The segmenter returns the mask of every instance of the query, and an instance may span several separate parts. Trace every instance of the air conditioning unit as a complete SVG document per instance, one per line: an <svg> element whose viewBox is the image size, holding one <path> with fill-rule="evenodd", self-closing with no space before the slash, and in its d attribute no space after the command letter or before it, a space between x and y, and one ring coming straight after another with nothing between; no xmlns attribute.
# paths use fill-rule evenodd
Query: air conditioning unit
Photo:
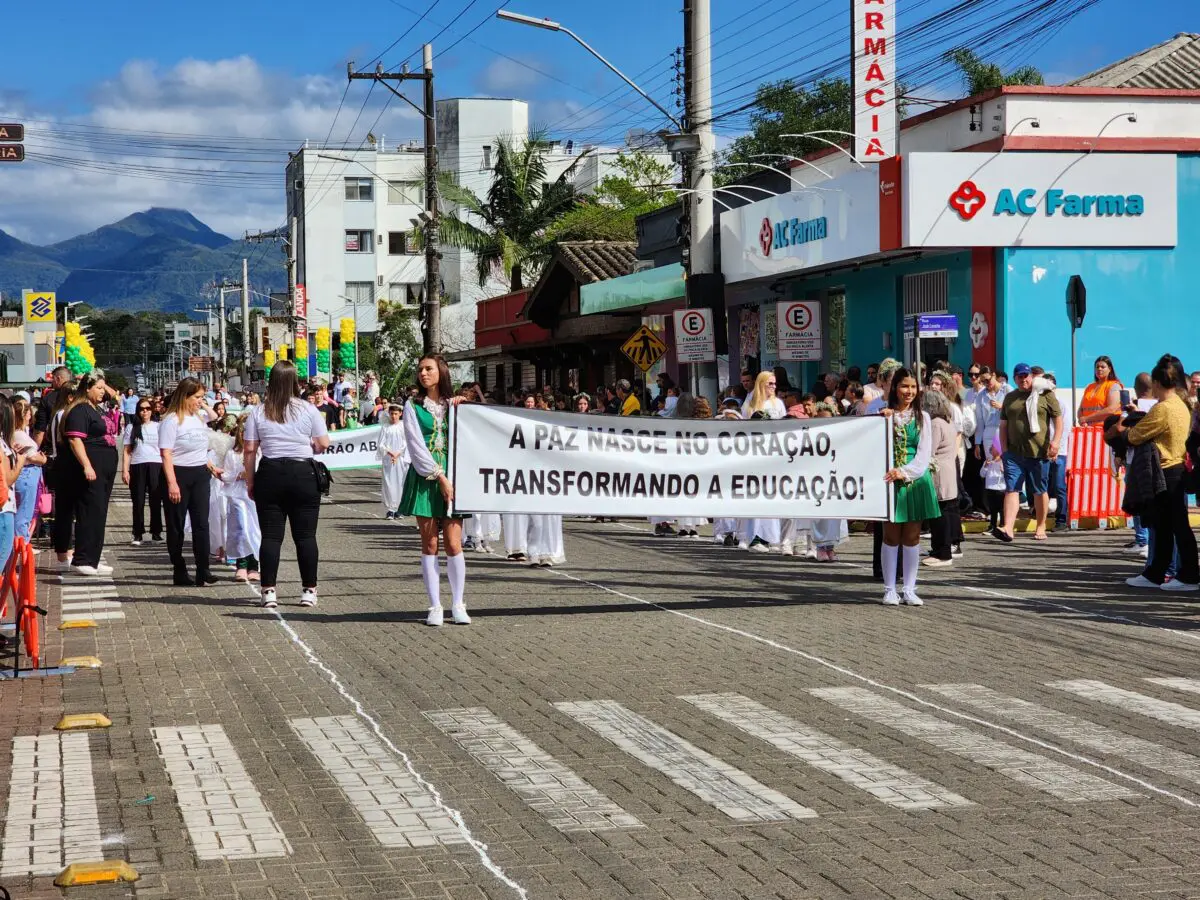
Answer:
<svg viewBox="0 0 1200 900"><path fill-rule="evenodd" d="M382 275L378 275L377 278L377 286L383 286L384 282L384 276Z"/></svg>

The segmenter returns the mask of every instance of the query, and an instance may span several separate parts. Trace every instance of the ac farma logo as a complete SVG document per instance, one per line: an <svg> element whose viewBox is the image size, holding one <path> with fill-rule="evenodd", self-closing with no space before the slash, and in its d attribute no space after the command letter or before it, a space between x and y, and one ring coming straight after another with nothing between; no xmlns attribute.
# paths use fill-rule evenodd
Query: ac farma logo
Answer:
<svg viewBox="0 0 1200 900"><path fill-rule="evenodd" d="M1003 188L997 192L991 211L993 216L1010 216L1031 217L1036 215L1073 217L1136 217L1145 213L1145 200L1141 194L1076 194L1054 187L1041 194L1034 188L1015 189ZM966 180L949 196L948 203L963 221L971 221L988 203L987 195L971 180Z"/></svg>

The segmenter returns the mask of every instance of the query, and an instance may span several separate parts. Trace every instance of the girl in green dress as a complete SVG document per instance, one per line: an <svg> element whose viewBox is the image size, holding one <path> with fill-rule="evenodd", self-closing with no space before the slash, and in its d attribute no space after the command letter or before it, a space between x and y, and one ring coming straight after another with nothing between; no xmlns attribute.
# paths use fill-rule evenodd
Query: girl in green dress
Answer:
<svg viewBox="0 0 1200 900"><path fill-rule="evenodd" d="M885 481L894 484L895 498L893 520L884 524L881 560L885 590L883 605L896 606L902 603L920 607L924 603L916 593L917 573L920 567L920 542L921 524L924 520L937 518L940 514L935 487L929 470L932 452L932 429L929 415L921 410L919 384L912 373L904 367L894 373L887 405L882 414L889 417L893 428L894 466L886 474ZM904 582L902 596L896 592L897 562L902 544Z"/></svg>
<svg viewBox="0 0 1200 900"><path fill-rule="evenodd" d="M461 518L450 513L455 490L445 472L448 456L448 419L450 407L457 401L452 396L451 378L446 361L439 355L423 357L418 363L417 374L419 393L406 406L402 417L407 451L411 464L405 480L400 506L400 515L413 515L417 520L422 546L422 574L430 601L426 624L439 627L443 622L438 565L439 536L443 540L452 595L452 617L455 624L471 624L464 602L465 580L465 560L462 554L462 535Z"/></svg>

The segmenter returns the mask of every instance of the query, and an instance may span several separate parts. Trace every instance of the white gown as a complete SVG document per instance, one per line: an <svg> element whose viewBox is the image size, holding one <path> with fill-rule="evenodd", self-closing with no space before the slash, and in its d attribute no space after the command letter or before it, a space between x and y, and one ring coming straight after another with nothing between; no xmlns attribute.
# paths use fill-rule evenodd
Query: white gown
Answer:
<svg viewBox="0 0 1200 900"><path fill-rule="evenodd" d="M502 515L494 513L472 513L470 517L463 521L463 531L464 537L469 537L479 542L499 542L502 530Z"/></svg>
<svg viewBox="0 0 1200 900"><path fill-rule="evenodd" d="M530 516L526 514L503 514L502 519L502 527L506 554L510 556L517 553L528 555L529 533L529 526Z"/></svg>
<svg viewBox="0 0 1200 900"><path fill-rule="evenodd" d="M214 555L224 547L224 558L230 558L231 554L225 546L227 507L225 488L221 478L212 478L210 485L209 519L210 551ZM208 461L218 469L223 466L227 453L232 449L233 437L217 431L210 431Z"/></svg>
<svg viewBox="0 0 1200 900"><path fill-rule="evenodd" d="M404 428L402 424L393 425L389 423L381 429L377 442L377 457L381 462L381 503L385 512L396 512L400 505L409 464ZM399 458L393 463L388 451L399 452Z"/></svg>
<svg viewBox="0 0 1200 900"><path fill-rule="evenodd" d="M566 561L563 534L563 519L561 515L538 514L528 516L529 521L528 542L528 557L531 562L550 562L554 564L560 564Z"/></svg>
<svg viewBox="0 0 1200 900"><path fill-rule="evenodd" d="M224 458L222 479L224 497L227 505L224 547L228 557L238 559L250 556L259 557L261 546L261 533L255 505L248 495L244 478L239 477L244 473L244 458L242 453L231 449Z"/></svg>

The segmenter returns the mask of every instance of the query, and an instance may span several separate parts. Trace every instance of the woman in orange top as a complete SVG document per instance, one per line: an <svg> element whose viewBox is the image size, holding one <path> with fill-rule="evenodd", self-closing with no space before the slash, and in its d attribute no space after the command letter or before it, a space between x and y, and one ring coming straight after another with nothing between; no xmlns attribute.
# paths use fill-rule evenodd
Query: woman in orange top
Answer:
<svg viewBox="0 0 1200 900"><path fill-rule="evenodd" d="M1076 422L1080 425L1086 425L1102 423L1108 415L1120 414L1120 392L1123 386L1117 377L1110 356L1098 356L1094 366L1095 381L1086 388L1077 413Z"/></svg>

